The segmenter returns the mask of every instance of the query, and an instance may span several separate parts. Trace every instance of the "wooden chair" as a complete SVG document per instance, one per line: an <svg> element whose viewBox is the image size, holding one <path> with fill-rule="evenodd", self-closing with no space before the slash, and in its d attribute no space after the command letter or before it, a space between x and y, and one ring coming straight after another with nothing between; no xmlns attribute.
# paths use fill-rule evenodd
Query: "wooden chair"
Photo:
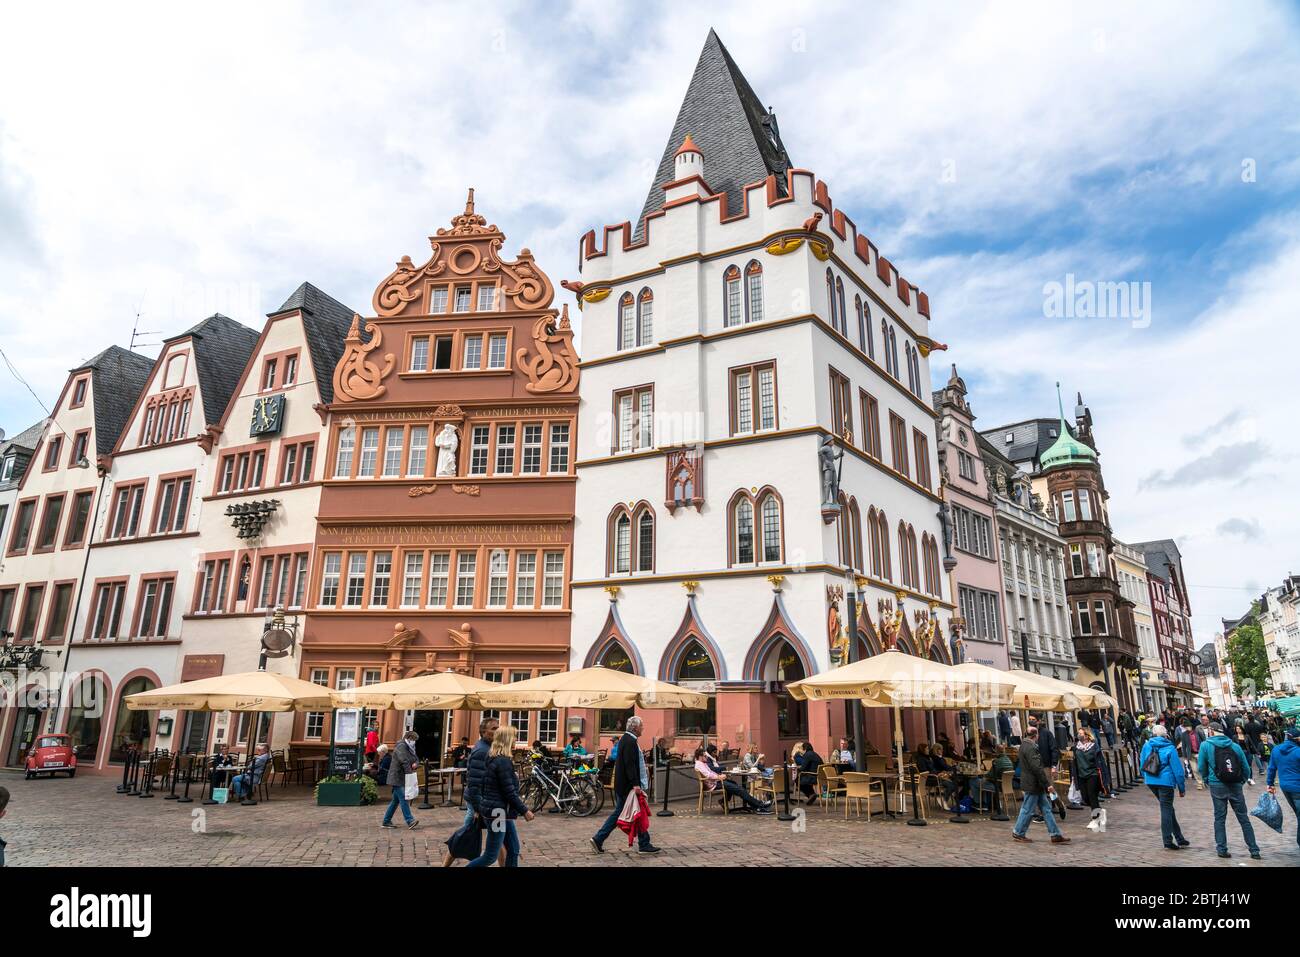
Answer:
<svg viewBox="0 0 1300 957"><path fill-rule="evenodd" d="M1016 796L1013 781L1015 774L1014 770L1003 771L999 786L1003 812L1009 815L1018 810L1019 803Z"/></svg>
<svg viewBox="0 0 1300 957"><path fill-rule="evenodd" d="M844 813L847 820L850 802L854 804L855 814L861 817L861 804L864 799L867 803L867 818L870 823L872 811L871 802L872 796L878 796L883 805L885 798L885 786L883 780L873 779L869 773L861 772L844 772L839 776L843 784Z"/></svg>
<svg viewBox="0 0 1300 957"><path fill-rule="evenodd" d="M822 764L818 770L817 790L823 805L824 812L828 813L829 807L833 805L838 798L846 794L843 776L832 765Z"/></svg>
<svg viewBox="0 0 1300 957"><path fill-rule="evenodd" d="M159 782L158 788L163 790L167 786L173 765L173 757L169 754L165 754L158 757L154 763L153 772L153 776L158 778Z"/></svg>
<svg viewBox="0 0 1300 957"><path fill-rule="evenodd" d="M872 774L881 774L889 771L889 757L885 755L866 755L866 772Z"/></svg>
<svg viewBox="0 0 1300 957"><path fill-rule="evenodd" d="M703 773L696 770L699 788L697 807L697 812L702 814L705 808L706 798L715 797L720 797L724 817L728 814L729 796L722 781L717 782L716 788L709 788L709 780Z"/></svg>
<svg viewBox="0 0 1300 957"><path fill-rule="evenodd" d="M784 793L786 781L786 772L784 768L778 768L773 770L773 774L771 778L762 777L756 778L750 790L757 796L765 794L774 802Z"/></svg>

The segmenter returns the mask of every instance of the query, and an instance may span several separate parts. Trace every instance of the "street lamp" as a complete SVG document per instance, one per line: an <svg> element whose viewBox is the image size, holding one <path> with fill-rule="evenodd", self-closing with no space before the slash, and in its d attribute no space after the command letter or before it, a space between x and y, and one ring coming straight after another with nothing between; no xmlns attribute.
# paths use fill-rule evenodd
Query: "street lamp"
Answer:
<svg viewBox="0 0 1300 957"><path fill-rule="evenodd" d="M1026 630L1026 620L1024 616L1020 616L1018 620L1019 622L1019 632L1022 649L1022 656L1023 670L1030 671L1029 655L1028 648Z"/></svg>

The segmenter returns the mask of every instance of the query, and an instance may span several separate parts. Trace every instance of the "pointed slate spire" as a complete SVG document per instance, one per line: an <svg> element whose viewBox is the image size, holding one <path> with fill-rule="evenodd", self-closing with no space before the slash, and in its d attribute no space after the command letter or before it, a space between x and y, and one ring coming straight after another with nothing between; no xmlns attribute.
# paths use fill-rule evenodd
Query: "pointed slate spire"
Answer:
<svg viewBox="0 0 1300 957"><path fill-rule="evenodd" d="M775 115L765 108L714 31L710 30L665 148L637 226L638 236L643 230L645 217L663 207L664 185L675 180L675 158L688 134L703 156L710 188L727 194L729 212L735 213L742 207L742 187L776 174L779 195L785 195L785 171L792 165L779 136Z"/></svg>

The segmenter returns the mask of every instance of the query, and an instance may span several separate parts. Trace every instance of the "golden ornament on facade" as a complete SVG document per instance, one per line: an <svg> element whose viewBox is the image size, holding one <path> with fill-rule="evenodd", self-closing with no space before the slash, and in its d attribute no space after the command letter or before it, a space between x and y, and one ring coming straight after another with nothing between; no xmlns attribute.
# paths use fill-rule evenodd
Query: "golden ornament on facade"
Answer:
<svg viewBox="0 0 1300 957"><path fill-rule="evenodd" d="M375 324L367 322L363 329L373 337L364 345L361 340L361 320L359 315L355 314L345 341L344 353L334 373L334 388L336 396L342 401L363 401L377 398L387 391L382 382L392 371L396 358L390 353L384 355L382 365L370 361L368 356L382 346L382 333Z"/></svg>
<svg viewBox="0 0 1300 957"><path fill-rule="evenodd" d="M600 287L592 289L586 290L581 295L582 300L588 303L595 303L605 300L611 293L612 289L609 287Z"/></svg>
<svg viewBox="0 0 1300 957"><path fill-rule="evenodd" d="M700 583L694 580L687 580L680 582L689 596L693 596Z"/></svg>
<svg viewBox="0 0 1300 957"><path fill-rule="evenodd" d="M766 579L772 586L774 592L781 592L785 577L784 575L776 574L766 576Z"/></svg>
<svg viewBox="0 0 1300 957"><path fill-rule="evenodd" d="M827 245L819 240L810 239L808 242L810 250L818 260L824 262L829 259L829 249Z"/></svg>
<svg viewBox="0 0 1300 957"><path fill-rule="evenodd" d="M788 254L798 249L806 241L800 237L787 237L785 238L776 240L767 246L766 250L769 254L778 256Z"/></svg>
<svg viewBox="0 0 1300 957"><path fill-rule="evenodd" d="M607 593L611 602L617 601L622 587L615 585L611 585L609 586L605 586L603 590Z"/></svg>

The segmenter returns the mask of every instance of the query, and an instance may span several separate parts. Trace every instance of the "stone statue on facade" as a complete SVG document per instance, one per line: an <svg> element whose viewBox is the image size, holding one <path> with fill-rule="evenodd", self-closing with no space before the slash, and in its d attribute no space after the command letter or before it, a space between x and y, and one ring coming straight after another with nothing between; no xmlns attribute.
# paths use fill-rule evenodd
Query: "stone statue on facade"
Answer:
<svg viewBox="0 0 1300 957"><path fill-rule="evenodd" d="M843 450L836 447L833 437L826 435L821 440L818 452L823 497L822 506L823 515L829 511L838 513L840 488L839 465L844 454Z"/></svg>
<svg viewBox="0 0 1300 957"><path fill-rule="evenodd" d="M456 428L448 422L435 438L435 446L439 449L438 453L435 474L440 477L454 477L458 474L457 469L457 452L459 441Z"/></svg>

